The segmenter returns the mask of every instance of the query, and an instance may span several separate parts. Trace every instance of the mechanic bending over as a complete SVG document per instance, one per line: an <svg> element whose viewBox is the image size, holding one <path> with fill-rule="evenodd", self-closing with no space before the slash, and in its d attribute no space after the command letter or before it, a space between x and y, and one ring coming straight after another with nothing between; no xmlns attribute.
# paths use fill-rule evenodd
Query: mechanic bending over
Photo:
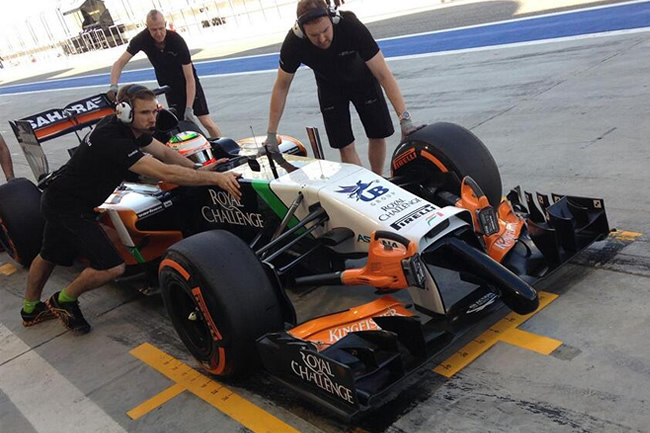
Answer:
<svg viewBox="0 0 650 433"><path fill-rule="evenodd" d="M0 134L0 165L7 181L8 181L14 178L14 173L12 160L10 152L4 138Z"/></svg>
<svg viewBox="0 0 650 433"><path fill-rule="evenodd" d="M277 145L277 130L285 105L289 89L296 71L302 62L314 70L317 85L319 102L330 146L340 151L341 161L362 165L355 147L355 141L351 126L350 101L354 105L360 117L369 141L369 166L375 173L382 174L386 156L386 138L395 132L382 90L383 88L400 120L402 138L420 128L413 123L396 80L389 69L379 48L369 31L352 12L338 11L329 7L325 0L299 0L297 7L297 19L295 25L288 33L281 47L279 68L271 96L267 144L273 147Z"/></svg>
<svg viewBox="0 0 650 433"><path fill-rule="evenodd" d="M128 85L121 88L117 96L116 114L104 117L72 157L56 174L45 189L41 202L41 209L46 220L41 251L32 262L29 272L23 308L21 314L25 327L56 316L61 320L66 328L81 333L87 333L91 328L81 313L77 299L84 292L97 288L120 276L125 271L125 264L97 220L94 208L101 205L130 172L181 185L216 185L237 198L241 197L237 175L206 170L193 170L194 163L150 136L155 124L158 108L154 93L145 87L137 85ZM56 292L44 304L40 299L44 285L56 265L71 266L74 258L79 256L87 258L90 264L79 276L60 292Z"/></svg>
<svg viewBox="0 0 650 433"><path fill-rule="evenodd" d="M194 67L191 60L191 56L187 45L183 38L174 31L167 31L165 18L159 10L151 10L146 17L146 29L142 31L132 38L125 51L112 66L110 77L111 84L107 95L113 100L117 90L117 86L122 70L132 57L140 51L144 51L153 66L159 86L168 85L172 90L165 95L169 106L175 109L178 117L196 123L194 113L203 126L207 129L209 136L213 138L222 137L221 131L209 115L209 111L205 95Z"/></svg>

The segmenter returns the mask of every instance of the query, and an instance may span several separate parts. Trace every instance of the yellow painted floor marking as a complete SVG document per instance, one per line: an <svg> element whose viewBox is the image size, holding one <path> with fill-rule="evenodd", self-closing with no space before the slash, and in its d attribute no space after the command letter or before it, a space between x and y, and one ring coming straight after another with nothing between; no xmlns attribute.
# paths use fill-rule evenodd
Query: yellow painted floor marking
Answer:
<svg viewBox="0 0 650 433"><path fill-rule="evenodd" d="M636 232L626 231L616 230L610 233L610 237L623 241L634 241L637 237L641 237L642 233Z"/></svg>
<svg viewBox="0 0 650 433"><path fill-rule="evenodd" d="M17 271L16 267L9 263L6 263L1 266L0 267L0 274L2 274L6 276L8 276L12 274Z"/></svg>
<svg viewBox="0 0 650 433"><path fill-rule="evenodd" d="M184 388L238 422L254 433L300 433L300 432L257 406L241 397L217 382L202 374L150 344L145 343L133 349L130 353L176 383L177 384L162 393L170 395L177 390L169 391L176 386ZM148 402L146 402L129 412L134 411ZM147 401L155 403L155 397ZM149 410L158 406L152 405ZM144 415L146 411L139 415Z"/></svg>
<svg viewBox="0 0 650 433"><path fill-rule="evenodd" d="M544 355L549 355L563 343L561 341L514 328L508 331L501 336L500 340Z"/></svg>
<svg viewBox="0 0 650 433"><path fill-rule="evenodd" d="M534 312L523 316L512 312L488 329L434 369L434 372L449 378L468 365L495 344L501 341L547 355L561 345L561 341L516 329L523 323L558 297L557 295L545 292L539 292L540 307Z"/></svg>
<svg viewBox="0 0 650 433"><path fill-rule="evenodd" d="M174 385L141 404L135 408L127 412L127 414L131 419L136 420L151 411L185 391L188 389L184 386L179 384L174 384Z"/></svg>

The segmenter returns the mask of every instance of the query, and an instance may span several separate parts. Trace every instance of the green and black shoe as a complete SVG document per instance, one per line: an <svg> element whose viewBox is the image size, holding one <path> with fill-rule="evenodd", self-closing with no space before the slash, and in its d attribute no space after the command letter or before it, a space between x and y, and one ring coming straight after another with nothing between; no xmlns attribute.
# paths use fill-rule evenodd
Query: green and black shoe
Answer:
<svg viewBox="0 0 650 433"><path fill-rule="evenodd" d="M44 321L50 320L56 318L56 315L49 310L44 302L39 302L31 313L26 313L22 308L20 313L23 321L23 326L28 327L35 325Z"/></svg>
<svg viewBox="0 0 650 433"><path fill-rule="evenodd" d="M58 297L60 292L55 292L47 301L47 305L51 312L57 316L66 328L77 333L84 334L90 332L90 324L85 319L79 307L78 301L70 302L59 302Z"/></svg>

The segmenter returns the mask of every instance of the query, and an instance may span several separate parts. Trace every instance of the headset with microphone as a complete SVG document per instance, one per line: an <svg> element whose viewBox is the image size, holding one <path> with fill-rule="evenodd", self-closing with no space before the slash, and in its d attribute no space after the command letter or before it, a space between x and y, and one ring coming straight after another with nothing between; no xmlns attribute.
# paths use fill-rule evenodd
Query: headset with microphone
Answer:
<svg viewBox="0 0 650 433"><path fill-rule="evenodd" d="M133 121L134 117L134 111L132 105L133 97L137 93L144 90L148 90L148 88L144 86L138 85L133 85L129 88L128 88L123 96L122 101L116 104L115 110L117 119L123 123L130 126Z"/></svg>
<svg viewBox="0 0 650 433"><path fill-rule="evenodd" d="M321 17L329 16L334 25L338 24L342 18L339 11L335 8L329 6L326 8L320 8L311 9L298 17L292 29L293 33L299 38L303 40L306 36L303 27L306 23L313 21Z"/></svg>

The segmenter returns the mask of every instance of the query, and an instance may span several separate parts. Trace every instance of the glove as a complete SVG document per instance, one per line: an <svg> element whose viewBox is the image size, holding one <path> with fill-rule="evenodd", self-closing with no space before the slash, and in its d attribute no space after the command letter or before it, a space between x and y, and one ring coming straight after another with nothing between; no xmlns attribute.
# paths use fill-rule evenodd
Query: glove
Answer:
<svg viewBox="0 0 650 433"><path fill-rule="evenodd" d="M184 120L196 123L194 115L193 108L191 107L186 107L185 109L184 116Z"/></svg>
<svg viewBox="0 0 650 433"><path fill-rule="evenodd" d="M263 144L268 147L269 151L275 152L279 152L279 144L277 136L277 133L273 133L269 132L267 133L267 137L265 140Z"/></svg>
<svg viewBox="0 0 650 433"><path fill-rule="evenodd" d="M107 90L106 94L108 98L111 102L115 103L117 98L118 86L115 84L111 84L108 91Z"/></svg>
<svg viewBox="0 0 650 433"><path fill-rule="evenodd" d="M400 120L401 136L401 142L409 135L426 126L426 124L415 124L411 118L407 118L409 119L404 119Z"/></svg>

